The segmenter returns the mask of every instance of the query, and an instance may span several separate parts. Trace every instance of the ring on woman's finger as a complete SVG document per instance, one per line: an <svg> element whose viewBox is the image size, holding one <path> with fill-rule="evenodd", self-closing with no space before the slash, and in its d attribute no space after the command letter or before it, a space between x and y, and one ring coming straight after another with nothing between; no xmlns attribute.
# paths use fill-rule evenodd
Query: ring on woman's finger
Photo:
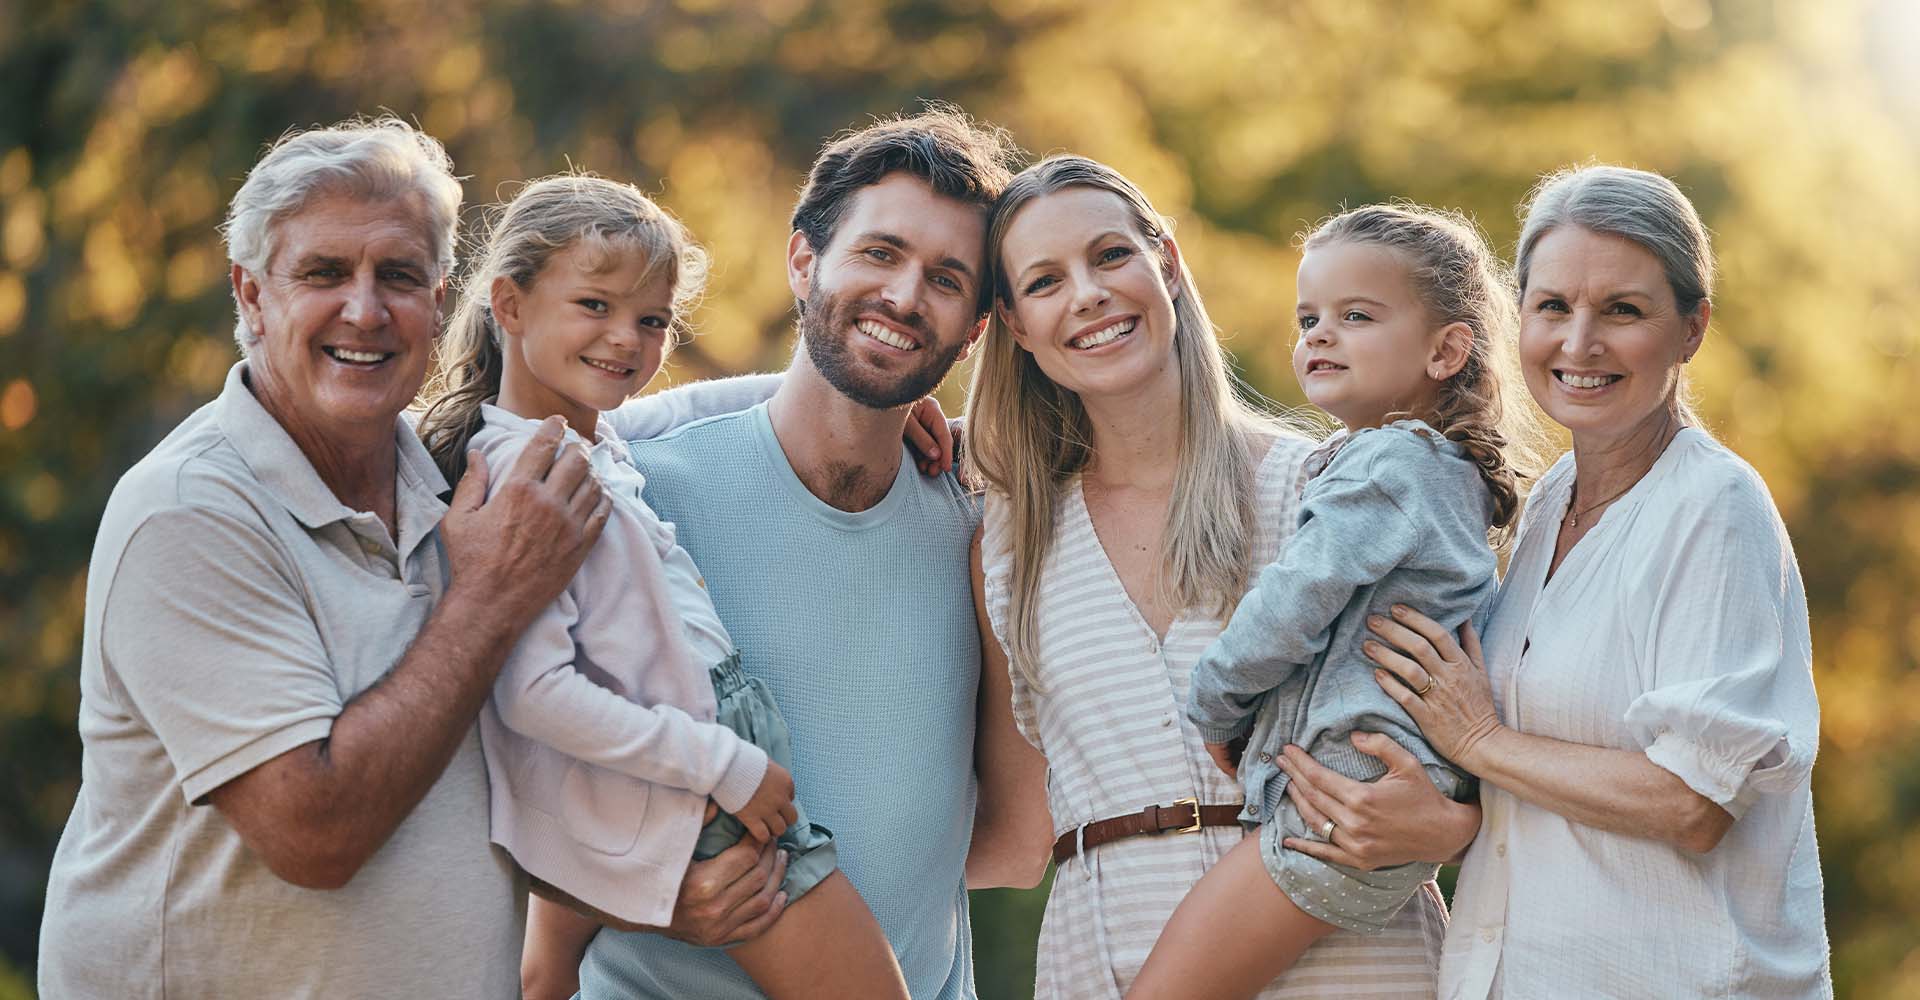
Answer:
<svg viewBox="0 0 1920 1000"><path fill-rule="evenodd" d="M1336 827L1334 820L1329 819L1324 821L1319 830L1321 840L1330 843Z"/></svg>
<svg viewBox="0 0 1920 1000"><path fill-rule="evenodd" d="M1434 687L1435 680L1432 674L1428 674L1426 678L1426 682L1424 686L1412 691L1417 696L1424 696Z"/></svg>

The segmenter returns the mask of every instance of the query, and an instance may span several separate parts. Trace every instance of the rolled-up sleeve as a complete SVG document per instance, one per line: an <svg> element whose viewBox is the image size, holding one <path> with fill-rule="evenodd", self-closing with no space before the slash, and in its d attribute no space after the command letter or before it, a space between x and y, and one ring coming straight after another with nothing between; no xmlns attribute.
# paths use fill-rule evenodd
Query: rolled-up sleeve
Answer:
<svg viewBox="0 0 1920 1000"><path fill-rule="evenodd" d="M153 512L134 531L120 557L102 613L101 650L109 683L154 734L174 766L183 795L196 805L211 791L267 761L300 745L327 737L344 704L337 677L292 561L263 527L222 512L184 506Z"/></svg>
<svg viewBox="0 0 1920 1000"><path fill-rule="evenodd" d="M1653 598L1654 609L1644 643L1653 685L1627 708L1624 721L1650 760L1738 818L1758 795L1791 791L1809 778L1818 742L1818 706L1814 692L1805 594L1790 543L1769 498L1757 481L1740 480L1725 486L1711 502L1688 506L1672 521L1660 554L1669 567Z"/></svg>

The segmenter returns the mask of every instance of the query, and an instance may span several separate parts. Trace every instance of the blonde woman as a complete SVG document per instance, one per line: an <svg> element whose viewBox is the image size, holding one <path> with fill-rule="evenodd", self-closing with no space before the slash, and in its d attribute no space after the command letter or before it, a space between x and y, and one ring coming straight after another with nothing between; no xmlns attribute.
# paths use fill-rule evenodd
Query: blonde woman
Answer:
<svg viewBox="0 0 1920 1000"><path fill-rule="evenodd" d="M1164 219L1128 179L1096 161L1063 155L1018 174L997 205L987 233L997 298L969 396L967 463L988 492L975 573L988 669L1011 671L1015 722L1048 761L1057 871L1040 938L1037 997L1119 997L1129 988L1166 922L1189 889L1241 839L1239 789L1211 760L1186 711L1188 679L1197 657L1217 636L1257 567L1274 559L1292 528L1304 460L1314 443L1250 409L1236 394L1203 304ZM1313 946L1262 997L1431 997L1446 914L1431 882L1377 935L1334 932ZM1480 819L1477 806L1442 800L1413 756L1385 737L1360 735L1354 745L1381 758L1388 774L1370 787L1369 816L1341 830L1334 845L1364 867L1448 859L1467 846Z"/></svg>

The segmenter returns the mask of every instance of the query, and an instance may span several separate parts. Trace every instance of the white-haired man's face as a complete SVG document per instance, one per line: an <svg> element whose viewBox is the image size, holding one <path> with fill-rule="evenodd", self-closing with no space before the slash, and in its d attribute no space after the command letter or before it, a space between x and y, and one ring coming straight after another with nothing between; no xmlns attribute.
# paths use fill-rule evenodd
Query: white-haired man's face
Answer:
<svg viewBox="0 0 1920 1000"><path fill-rule="evenodd" d="M340 195L320 197L274 226L274 250L262 275L235 265L232 276L241 312L256 337L247 363L255 397L299 440L379 433L390 434L394 419L413 399L425 378L445 289L421 213L405 202L373 201Z"/></svg>

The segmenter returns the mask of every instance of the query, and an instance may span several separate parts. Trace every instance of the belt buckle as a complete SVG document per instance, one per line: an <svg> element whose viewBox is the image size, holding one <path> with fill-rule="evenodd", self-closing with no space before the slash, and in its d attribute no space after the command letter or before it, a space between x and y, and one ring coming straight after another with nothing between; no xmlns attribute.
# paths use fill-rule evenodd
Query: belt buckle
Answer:
<svg viewBox="0 0 1920 1000"><path fill-rule="evenodd" d="M1193 810L1193 819L1190 825L1178 828L1171 832L1186 833L1199 832L1202 828L1200 807L1196 797L1175 799L1171 806L1190 805Z"/></svg>

